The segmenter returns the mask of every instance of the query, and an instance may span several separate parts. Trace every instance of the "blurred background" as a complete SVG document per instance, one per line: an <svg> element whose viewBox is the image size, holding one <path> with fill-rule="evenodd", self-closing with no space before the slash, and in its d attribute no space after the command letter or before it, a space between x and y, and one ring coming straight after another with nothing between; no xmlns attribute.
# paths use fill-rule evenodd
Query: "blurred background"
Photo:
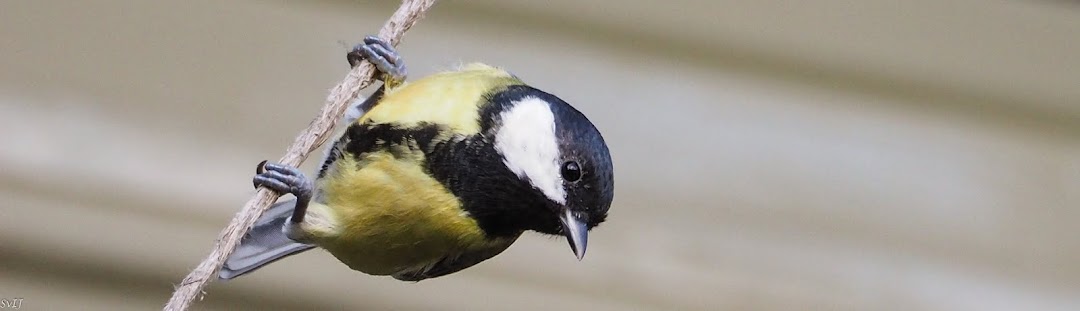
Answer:
<svg viewBox="0 0 1080 311"><path fill-rule="evenodd" d="M197 310L357 309L376 310L1080 310L1080 20L1080 3L1048 0L750 1L446 0L437 5L400 45L413 78L475 60L499 65L576 105L600 127L613 151L618 187L610 221L593 232L588 257L578 263L562 239L528 235L500 256L456 275L413 284L353 272L321 250L286 259L245 278L210 285ZM180 279L206 255L218 233L252 193L250 177L258 161L278 158L348 69L344 53L365 35L375 33L399 3L392 1L136 1L10 1L0 2L0 298L24 298L24 310L149 310L161 308Z"/></svg>

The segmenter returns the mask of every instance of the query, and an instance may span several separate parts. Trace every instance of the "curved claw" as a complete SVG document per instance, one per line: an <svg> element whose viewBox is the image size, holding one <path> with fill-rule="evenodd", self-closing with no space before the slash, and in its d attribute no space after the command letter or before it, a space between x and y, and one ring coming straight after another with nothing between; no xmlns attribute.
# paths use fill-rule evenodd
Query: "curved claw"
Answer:
<svg viewBox="0 0 1080 311"><path fill-rule="evenodd" d="M314 183L298 169L294 167L275 163L268 163L264 161L257 167L257 173L253 178L253 182L256 187L262 186L282 194L293 194L296 198L296 204L293 215L292 221L298 223L302 221L308 204L314 192Z"/></svg>
<svg viewBox="0 0 1080 311"><path fill-rule="evenodd" d="M254 183L258 186L263 186L275 191L297 195L298 197L311 192L313 189L313 183L297 168L276 163L266 163L259 166L261 168L253 179Z"/></svg>
<svg viewBox="0 0 1080 311"><path fill-rule="evenodd" d="M395 86L405 80L407 75L407 71L403 60L401 56L389 42L374 36L368 36L364 38L364 43L356 45L347 55L347 59L351 66L357 66L363 60L368 60L378 69L381 74L379 77L387 85L391 87Z"/></svg>

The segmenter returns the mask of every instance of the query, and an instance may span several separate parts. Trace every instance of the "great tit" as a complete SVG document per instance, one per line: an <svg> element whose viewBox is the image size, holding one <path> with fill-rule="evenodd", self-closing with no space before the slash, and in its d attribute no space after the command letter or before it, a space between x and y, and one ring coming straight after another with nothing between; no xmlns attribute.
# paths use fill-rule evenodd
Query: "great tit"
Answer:
<svg viewBox="0 0 1080 311"><path fill-rule="evenodd" d="M295 167L263 162L253 180L255 185L294 195L296 200L278 202L261 217L229 258L218 276L223 279L235 278L284 257L318 247L324 249L352 269L372 275L389 275L402 281L416 281L452 274L498 255L511 245L525 230L566 237L579 261L585 254L588 231L604 221L613 199L613 169L608 147L597 128L583 114L558 97L532 87L507 71L479 63L407 82L405 65L397 51L383 40L369 36L346 55L352 67L365 59L373 63L383 84L373 95L351 108L347 127L329 150L314 182Z"/></svg>

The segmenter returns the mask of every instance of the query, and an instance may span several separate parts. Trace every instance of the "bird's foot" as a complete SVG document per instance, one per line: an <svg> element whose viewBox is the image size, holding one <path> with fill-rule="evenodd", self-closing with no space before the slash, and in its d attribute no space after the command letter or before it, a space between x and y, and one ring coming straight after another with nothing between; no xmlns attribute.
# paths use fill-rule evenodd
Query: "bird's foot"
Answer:
<svg viewBox="0 0 1080 311"><path fill-rule="evenodd" d="M367 60L373 64L379 72L379 78L384 81L384 84L391 88L405 81L407 75L407 71L403 60L400 54L386 41L374 36L368 36L364 38L364 43L356 45L347 55L347 59L351 66L355 67L363 60Z"/></svg>
<svg viewBox="0 0 1080 311"><path fill-rule="evenodd" d="M309 202L314 191L314 183L297 168L277 163L268 163L264 161L258 165L256 174L253 179L253 183L256 188L262 186L282 194L293 194L296 198L296 204L291 221L295 223L302 222Z"/></svg>

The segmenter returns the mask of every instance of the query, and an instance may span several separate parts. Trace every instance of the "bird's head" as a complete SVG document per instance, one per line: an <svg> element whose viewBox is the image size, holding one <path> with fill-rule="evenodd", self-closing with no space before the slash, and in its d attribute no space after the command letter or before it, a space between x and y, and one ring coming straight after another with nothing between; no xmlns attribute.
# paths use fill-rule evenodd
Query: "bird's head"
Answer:
<svg viewBox="0 0 1080 311"><path fill-rule="evenodd" d="M497 186L513 189L502 203L512 208L500 209L501 217L526 230L566 236L575 255L580 259L584 256L589 230L605 220L613 199L614 184L612 162L607 145L600 133L588 118L558 97L528 86L518 85L490 94L482 116L485 140L494 149L503 167L499 171L508 171L507 185Z"/></svg>

